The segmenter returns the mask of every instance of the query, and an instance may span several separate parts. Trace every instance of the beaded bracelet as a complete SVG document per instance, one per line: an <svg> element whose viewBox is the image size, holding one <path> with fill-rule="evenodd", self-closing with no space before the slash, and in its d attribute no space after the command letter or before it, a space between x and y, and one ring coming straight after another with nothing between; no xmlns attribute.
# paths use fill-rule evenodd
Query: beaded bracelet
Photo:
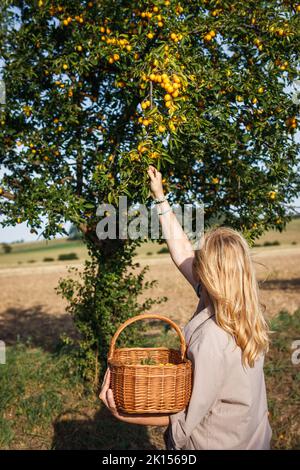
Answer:
<svg viewBox="0 0 300 470"><path fill-rule="evenodd" d="M165 195L163 198L159 199L154 199L154 204L159 204L163 202L167 201L167 199Z"/></svg>
<svg viewBox="0 0 300 470"><path fill-rule="evenodd" d="M158 212L158 215L163 215L170 211L172 211L172 210L171 206L170 208L163 212Z"/></svg>

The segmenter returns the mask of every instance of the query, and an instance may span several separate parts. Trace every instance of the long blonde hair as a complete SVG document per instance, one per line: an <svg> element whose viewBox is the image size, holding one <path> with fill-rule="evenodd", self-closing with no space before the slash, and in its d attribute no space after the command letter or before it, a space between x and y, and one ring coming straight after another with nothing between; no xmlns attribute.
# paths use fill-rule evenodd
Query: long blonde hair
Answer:
<svg viewBox="0 0 300 470"><path fill-rule="evenodd" d="M263 353L267 351L269 346L269 329L263 314L263 307L260 303L258 293L258 285L248 243L240 233L228 227L219 227L210 230L203 235L201 242L200 249L195 251L193 267L195 273L199 279L206 295L214 310L217 324L228 333L234 337L237 345L241 348L243 364L253 367L256 359Z"/></svg>

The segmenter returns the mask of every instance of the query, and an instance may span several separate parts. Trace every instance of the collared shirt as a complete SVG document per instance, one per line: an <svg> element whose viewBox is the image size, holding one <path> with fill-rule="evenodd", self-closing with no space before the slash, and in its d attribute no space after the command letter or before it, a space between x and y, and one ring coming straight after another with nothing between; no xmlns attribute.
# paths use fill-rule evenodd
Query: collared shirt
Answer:
<svg viewBox="0 0 300 470"><path fill-rule="evenodd" d="M187 356L193 363L193 386L190 401L186 409L170 416L170 424L164 434L165 443L168 450L241 449L269 449L272 432L268 420L267 400L263 368L264 357L262 356L257 360L253 368L243 366L241 350L230 335L217 325L212 307L211 306L200 309L187 324L183 331L187 344Z"/></svg>

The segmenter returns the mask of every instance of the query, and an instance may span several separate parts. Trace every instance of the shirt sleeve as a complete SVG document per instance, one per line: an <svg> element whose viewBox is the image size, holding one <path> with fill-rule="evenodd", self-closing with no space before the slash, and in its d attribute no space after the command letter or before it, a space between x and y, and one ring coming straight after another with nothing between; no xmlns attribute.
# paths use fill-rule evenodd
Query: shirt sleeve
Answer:
<svg viewBox="0 0 300 470"><path fill-rule="evenodd" d="M219 394L224 376L224 359L223 352L217 337L205 330L200 332L196 340L190 346L187 353L188 358L192 361L193 369L193 386L190 401L186 409L170 416L170 423L168 429L168 441L169 449L179 450L185 446L193 431L196 427L210 411Z"/></svg>

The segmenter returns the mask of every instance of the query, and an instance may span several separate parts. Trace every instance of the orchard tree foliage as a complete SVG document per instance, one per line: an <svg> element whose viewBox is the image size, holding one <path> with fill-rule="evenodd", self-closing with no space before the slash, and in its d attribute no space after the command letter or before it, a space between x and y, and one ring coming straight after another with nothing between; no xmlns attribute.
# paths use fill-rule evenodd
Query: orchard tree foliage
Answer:
<svg viewBox="0 0 300 470"><path fill-rule="evenodd" d="M27 221L32 231L40 231L44 216L47 221L43 233L47 238L64 231L63 222L70 221L81 230L92 258L86 268L81 289L70 280L61 284L82 335L85 351L102 351L99 357L105 358L109 336L117 323L145 306L138 306L135 299L143 284L142 279L127 274L137 242L118 240L99 241L94 230L97 224L96 207L103 202L118 204L118 197L126 195L129 202L150 202L146 169L151 163L163 171L165 188L174 203L199 202L204 204L206 225L218 213L222 213L224 223L241 230L251 240L270 228L283 229L289 217L287 207L299 192L299 148L295 141L299 108L291 87L299 72L300 28L300 4L292 0L185 0L124 1L42 0L2 0L0 16L0 56L3 61L3 76L7 90L7 102L0 119L0 158L5 172L0 185L0 212L5 215L3 226ZM118 283L123 286L118 297Z"/></svg>

